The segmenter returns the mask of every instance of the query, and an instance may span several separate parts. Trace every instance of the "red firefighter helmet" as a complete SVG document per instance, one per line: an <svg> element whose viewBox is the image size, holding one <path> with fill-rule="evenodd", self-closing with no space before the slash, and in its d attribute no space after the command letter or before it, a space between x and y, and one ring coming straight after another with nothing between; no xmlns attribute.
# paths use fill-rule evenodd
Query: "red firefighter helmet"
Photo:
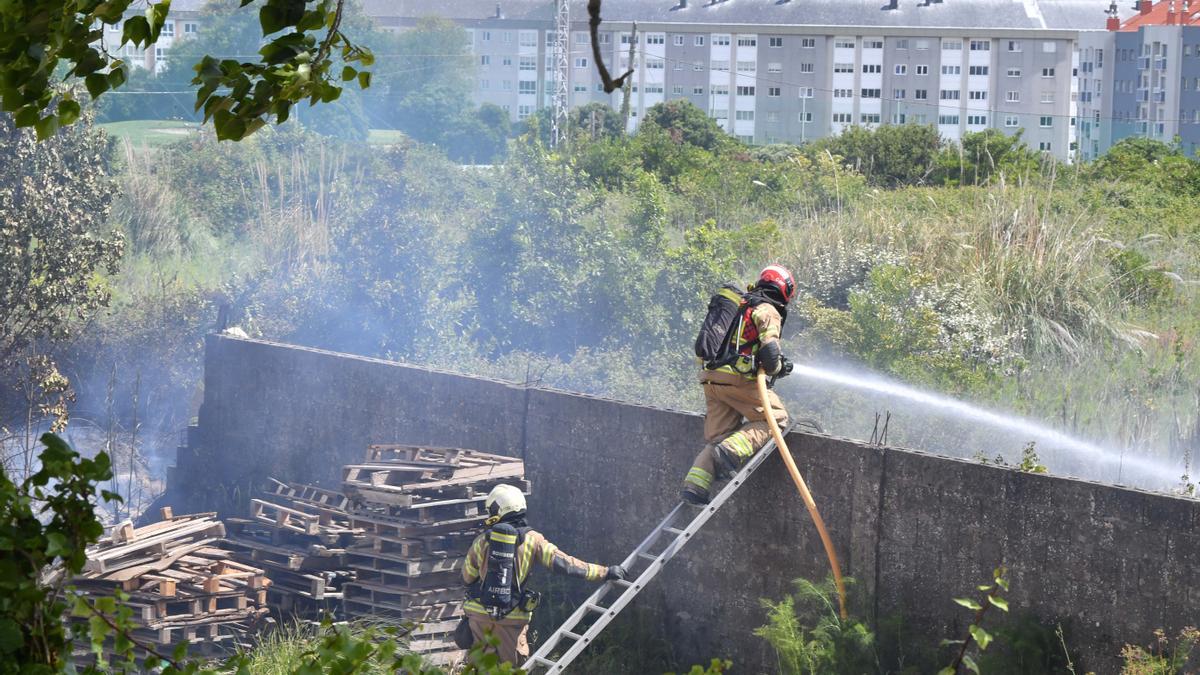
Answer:
<svg viewBox="0 0 1200 675"><path fill-rule="evenodd" d="M785 303L790 302L795 294L795 284L791 274L786 268L780 265L773 264L764 268L760 273L757 284L761 287L772 287L779 291Z"/></svg>

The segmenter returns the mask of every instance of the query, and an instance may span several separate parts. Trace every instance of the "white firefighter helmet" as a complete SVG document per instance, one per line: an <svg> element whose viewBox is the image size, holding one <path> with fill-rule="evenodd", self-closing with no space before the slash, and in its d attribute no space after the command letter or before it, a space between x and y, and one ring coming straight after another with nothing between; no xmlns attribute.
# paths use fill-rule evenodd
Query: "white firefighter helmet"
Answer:
<svg viewBox="0 0 1200 675"><path fill-rule="evenodd" d="M491 517L499 519L511 513L518 513L526 511L526 499L519 488L505 484L500 484L493 488L487 496L485 503L488 513Z"/></svg>

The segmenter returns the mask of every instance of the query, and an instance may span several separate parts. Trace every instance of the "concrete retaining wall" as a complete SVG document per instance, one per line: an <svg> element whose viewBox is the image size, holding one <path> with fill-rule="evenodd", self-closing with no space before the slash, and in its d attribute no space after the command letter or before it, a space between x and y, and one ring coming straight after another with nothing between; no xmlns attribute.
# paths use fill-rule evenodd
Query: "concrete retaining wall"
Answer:
<svg viewBox="0 0 1200 675"><path fill-rule="evenodd" d="M530 505L533 523L566 551L597 562L618 562L676 502L679 483L700 443L702 419L695 415L433 371L377 360L225 336L211 336L207 343L204 403L190 449L180 455L169 499L181 508L234 510L267 477L337 485L341 464L358 461L369 442L402 442L464 447L522 456L535 489ZM793 433L788 440L827 522L847 574L858 580L853 613L876 620L900 616L915 641L931 646L964 630L969 613L950 602L952 597L967 595L1001 562L1012 570L1011 606L1049 622L1062 622L1081 666L1102 673L1116 671L1116 657L1125 642L1148 642L1155 627L1172 631L1197 621L1200 574L1200 502L1013 470L817 435ZM670 643L679 668L719 655L733 659L741 672L774 672L774 657L752 630L765 620L758 598L782 598L794 577L822 578L829 570L819 540L780 462L772 459L698 536L636 604Z"/></svg>

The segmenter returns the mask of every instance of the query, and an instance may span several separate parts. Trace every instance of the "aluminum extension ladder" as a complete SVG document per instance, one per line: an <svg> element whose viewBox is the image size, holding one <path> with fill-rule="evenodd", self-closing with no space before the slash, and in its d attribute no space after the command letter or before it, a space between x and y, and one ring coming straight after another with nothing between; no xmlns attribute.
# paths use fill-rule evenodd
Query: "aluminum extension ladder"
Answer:
<svg viewBox="0 0 1200 675"><path fill-rule="evenodd" d="M641 570L634 580L604 582L521 666L528 673L544 672L549 675L563 672L605 628L650 582L679 551L733 495L766 460L777 447L771 438L717 494L707 506L699 507L680 502L621 564L631 575L640 564ZM559 657L551 656L564 638L572 643ZM665 535L668 542L660 553L651 552ZM690 514L695 514L682 530L674 526L680 522ZM610 604L605 604L611 591L622 589Z"/></svg>

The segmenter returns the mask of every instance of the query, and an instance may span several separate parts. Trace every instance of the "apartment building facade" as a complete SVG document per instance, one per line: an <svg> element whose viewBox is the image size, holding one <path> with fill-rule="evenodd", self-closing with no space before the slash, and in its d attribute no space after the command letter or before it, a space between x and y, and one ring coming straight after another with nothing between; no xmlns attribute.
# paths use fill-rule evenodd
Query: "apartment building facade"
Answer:
<svg viewBox="0 0 1200 675"><path fill-rule="evenodd" d="M204 21L202 10L207 0L173 0L169 17L164 24L158 40L155 45L147 49L130 45L120 46L123 28L123 23L106 26L100 43L108 54L114 58L121 59L133 67L148 69L160 73L166 66L166 55L172 46L178 41L198 34ZM139 6L131 10L129 15L140 14L143 8Z"/></svg>
<svg viewBox="0 0 1200 675"><path fill-rule="evenodd" d="M1200 146L1200 3L1139 0L1137 13L1126 19L1110 14L1105 31L1080 33L1079 146L1081 159L1093 159L1100 156L1121 139L1133 136L1173 143L1177 138L1185 152L1195 157Z"/></svg>
<svg viewBox="0 0 1200 675"><path fill-rule="evenodd" d="M911 122L935 125L945 138L957 140L965 133L992 128L1011 134L1021 132L1027 144L1068 160L1075 148L1078 47L1081 26L1101 26L1105 5L1081 0L901 0L881 7L879 0L606 0L599 38L602 57L615 74L628 69L632 27L637 24L630 120L633 129L648 108L664 100L687 99L708 112L727 131L751 143L800 142L838 133L848 126ZM553 0L462 0L444 5L402 0L367 0L364 10L387 29L402 30L431 14L456 21L466 29L479 70L474 98L501 106L517 121L551 104L555 74L553 68ZM605 94L600 87L587 28L585 2L572 1L568 86L571 107L598 101L620 108L621 93Z"/></svg>

